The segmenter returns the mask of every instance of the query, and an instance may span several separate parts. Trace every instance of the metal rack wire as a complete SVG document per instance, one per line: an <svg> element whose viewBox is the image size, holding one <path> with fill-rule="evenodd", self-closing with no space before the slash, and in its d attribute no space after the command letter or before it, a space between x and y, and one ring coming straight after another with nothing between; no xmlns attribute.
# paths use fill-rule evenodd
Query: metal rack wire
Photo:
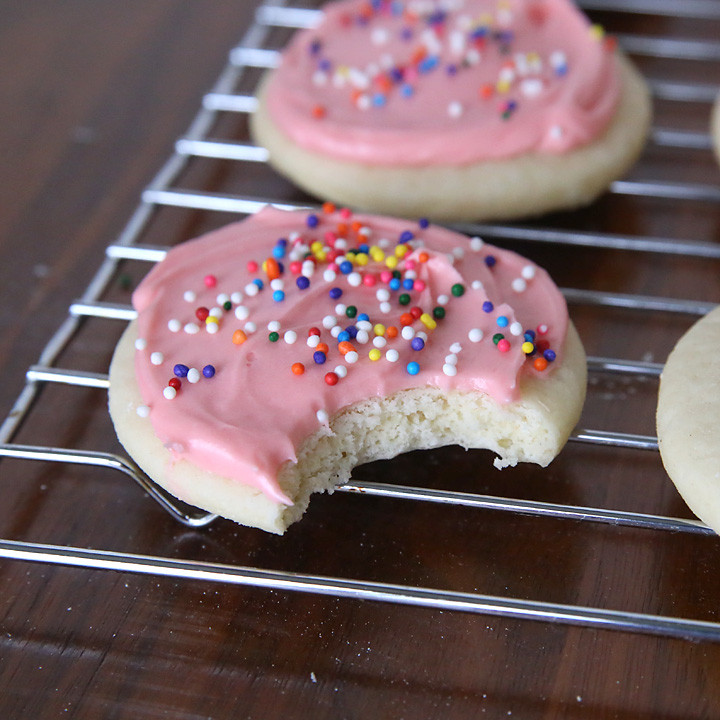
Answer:
<svg viewBox="0 0 720 720"><path fill-rule="evenodd" d="M163 258L167 248L143 244L143 237L152 215L160 206L244 214L254 213L273 198L228 195L178 187L176 183L191 157L204 157L244 163L265 163L267 152L250 144L214 140L209 134L219 113L252 113L256 105L253 95L235 91L246 72L275 66L279 53L265 46L272 29L307 27L317 21L318 11L268 1L259 8L255 22L230 57L229 62L210 92L204 96L201 108L184 137L177 141L174 152L143 193L141 202L117 241L107 248L106 258L80 298L70 306L67 319L49 341L36 364L27 370L27 381L8 417L0 426L0 457L97 466L114 469L131 477L181 523L197 528L212 522L216 516L186 507L155 486L130 459L107 452L19 444L12 442L44 384L108 389L107 375L57 367L55 363L87 317L130 321L134 316L133 308L100 300L123 259L155 263ZM174 559L5 540L0 540L0 558L147 574L355 598L502 616L712 641L720 640L719 623L425 588ZM712 534L700 521L612 510L386 484L352 482L340 489L344 492L501 511L676 532ZM636 237L499 224L457 225L458 229L488 238L712 259L720 259L720 246L714 243L658 237ZM713 307L714 303L564 288L569 303L700 316ZM720 42L622 35L619 42L632 53L688 58L693 60L720 59ZM611 194L720 203L720 186L630 180L612 183ZM720 18L719 4L696 0L678 5L661 0L585 1L587 10L611 10L629 13L684 14L688 17ZM574 431L572 442L656 452L655 437L581 428ZM657 378L663 366L657 363L591 356L589 372ZM715 97L714 86L658 81L651 84L654 96L681 102L711 102ZM708 134L656 128L650 141L660 146L710 150Z"/></svg>

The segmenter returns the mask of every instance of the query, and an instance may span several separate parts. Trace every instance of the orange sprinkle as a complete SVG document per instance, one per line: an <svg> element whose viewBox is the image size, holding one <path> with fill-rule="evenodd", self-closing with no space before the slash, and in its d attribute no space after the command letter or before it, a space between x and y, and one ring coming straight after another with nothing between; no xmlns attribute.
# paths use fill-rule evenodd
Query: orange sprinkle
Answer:
<svg viewBox="0 0 720 720"><path fill-rule="evenodd" d="M329 349L328 344L320 342L315 348L315 350L318 351L325 353L327 355L329 351Z"/></svg>
<svg viewBox="0 0 720 720"><path fill-rule="evenodd" d="M483 99L488 99L492 97L494 90L492 84L483 84L478 91L479 96Z"/></svg>
<svg viewBox="0 0 720 720"><path fill-rule="evenodd" d="M338 348L339 352L343 355L347 354L347 353L355 350L353 344L348 341L343 341L339 343Z"/></svg>
<svg viewBox="0 0 720 720"><path fill-rule="evenodd" d="M343 237L347 235L348 230L348 226L347 223L338 223L337 228L337 233L339 237Z"/></svg>
<svg viewBox="0 0 720 720"><path fill-rule="evenodd" d="M305 369L304 365L299 362L295 362L291 367L292 372L296 375L301 375L304 373Z"/></svg>
<svg viewBox="0 0 720 720"><path fill-rule="evenodd" d="M414 320L413 316L409 313L403 313L400 318L400 324L404 326L412 325L414 321Z"/></svg>
<svg viewBox="0 0 720 720"><path fill-rule="evenodd" d="M533 366L539 371L544 371L548 365L548 361L543 357L537 357L533 362Z"/></svg>
<svg viewBox="0 0 720 720"><path fill-rule="evenodd" d="M428 253L423 251L419 253L418 258L419 262L424 263L426 263L429 259L429 255Z"/></svg>
<svg viewBox="0 0 720 720"><path fill-rule="evenodd" d="M331 213L335 212L336 207L334 203L327 201L323 203L322 208L323 212L327 214L331 214Z"/></svg>
<svg viewBox="0 0 720 720"><path fill-rule="evenodd" d="M392 339L398 336L398 330L396 326L391 326L386 327L386 331L385 334L387 338Z"/></svg>
<svg viewBox="0 0 720 720"><path fill-rule="evenodd" d="M326 116L326 112L327 112L325 107L321 105L314 105L311 111L312 117L316 119L322 119Z"/></svg>
<svg viewBox="0 0 720 720"><path fill-rule="evenodd" d="M363 225L364 224L357 220L356 220L352 222L351 228L353 232L358 233L363 226Z"/></svg>
<svg viewBox="0 0 720 720"><path fill-rule="evenodd" d="M276 259L271 257L265 261L264 266L265 271L267 275L270 280L276 279L280 276L280 272L279 265Z"/></svg>
<svg viewBox="0 0 720 720"><path fill-rule="evenodd" d="M246 333L242 330L238 329L233 333L232 338L232 342L237 345L244 343L247 339Z"/></svg>

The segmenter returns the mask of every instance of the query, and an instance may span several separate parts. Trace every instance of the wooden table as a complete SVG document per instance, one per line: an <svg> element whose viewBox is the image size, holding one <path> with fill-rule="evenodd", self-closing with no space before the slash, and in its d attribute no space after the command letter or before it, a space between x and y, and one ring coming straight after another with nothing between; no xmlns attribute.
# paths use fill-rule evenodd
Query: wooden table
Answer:
<svg viewBox="0 0 720 720"><path fill-rule="evenodd" d="M0 463L0 668L1 718L403 718L707 718L720 716L720 642L562 622L556 613L536 620L327 595L231 584L216 574L191 580L178 569L227 566L402 586L719 623L720 544L714 535L344 493L316 498L304 520L281 538L219 520L203 530L182 527L121 471L73 463L4 458ZM112 4L81 0L18 2L1 0L0 49L0 293L0 419L8 417L32 367L102 264L106 247L125 235L144 191L186 130L253 17L255 2L133 0ZM499 229L520 238L497 239L545 265L562 287L634 295L631 309L573 301L571 311L590 355L646 362L649 374L593 372L581 428L653 436L657 383L651 372L698 313L638 308L640 295L715 303L720 299L717 247L720 242L720 170L706 145L712 84L720 77L720 2L678 5L684 13L700 6L705 18L589 11L627 44L655 88L656 128L676 132L657 135L627 179L591 207ZM654 451L571 442L549 469L492 470L490 454L448 448L360 468L355 480L691 519ZM37 396L11 443L105 453L121 452L106 413L102 380L123 321L90 317L79 321L51 366L99 378L100 388L37 381ZM192 157L173 185L221 196L308 200L262 164ZM140 238L144 245L172 245L236 217L233 213L152 204ZM161 566L147 574L147 564L118 571L36 560L39 544L162 558ZM124 306L148 263L125 260L113 271L101 301ZM209 135L224 141L247 143L245 114L219 112ZM710 52L706 60L662 58L658 48L633 45L637 37L693 40L671 51ZM536 229L583 242L572 246L531 240ZM251 94L258 72L250 71L237 80L236 94ZM630 237L634 249L590 247L596 236L602 243ZM637 245L657 238L672 252L646 252ZM269 48L281 45L288 33L274 28L267 39ZM12 547L33 548L32 559L10 559ZM680 100L667 97L689 87L697 97ZM499 228L486 228L486 238L495 241Z"/></svg>

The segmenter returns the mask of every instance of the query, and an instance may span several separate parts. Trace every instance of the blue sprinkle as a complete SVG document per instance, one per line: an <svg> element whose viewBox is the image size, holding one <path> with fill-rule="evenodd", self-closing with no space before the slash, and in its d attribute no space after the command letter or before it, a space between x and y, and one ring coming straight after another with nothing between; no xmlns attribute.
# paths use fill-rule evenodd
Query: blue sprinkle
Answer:
<svg viewBox="0 0 720 720"><path fill-rule="evenodd" d="M397 290L399 289L401 284L399 279L397 278L392 278L389 283L389 286L391 290Z"/></svg>
<svg viewBox="0 0 720 720"><path fill-rule="evenodd" d="M338 299L342 296L343 292L341 288L337 287L334 287L329 290L329 297L332 299Z"/></svg>
<svg viewBox="0 0 720 720"><path fill-rule="evenodd" d="M349 339L355 339L357 335L358 331L357 327L355 325L351 325L346 328L346 332L348 333L349 337Z"/></svg>
<svg viewBox="0 0 720 720"><path fill-rule="evenodd" d="M403 289L410 290L412 290L414 286L414 280L409 278L406 278L406 279L402 281L402 285Z"/></svg>
<svg viewBox="0 0 720 720"><path fill-rule="evenodd" d="M536 334L533 330L526 330L524 333L524 339L527 341L532 342L535 340Z"/></svg>
<svg viewBox="0 0 720 720"><path fill-rule="evenodd" d="M409 97L413 96L414 92L414 88L410 85L406 83L401 86L400 91L403 97L409 98Z"/></svg>
<svg viewBox="0 0 720 720"><path fill-rule="evenodd" d="M543 356L548 362L553 362L556 358L556 352L550 349L548 349L544 351Z"/></svg>
<svg viewBox="0 0 720 720"><path fill-rule="evenodd" d="M487 267L492 268L496 263L496 259L493 255L489 255L485 257L485 263Z"/></svg>
<svg viewBox="0 0 720 720"><path fill-rule="evenodd" d="M399 243L405 243L409 242L414 238L414 234L409 230L405 230L400 234L399 239Z"/></svg>
<svg viewBox="0 0 720 720"><path fill-rule="evenodd" d="M277 245L272 249L272 254L275 259L279 259L285 257L286 248L281 245Z"/></svg>
<svg viewBox="0 0 720 720"><path fill-rule="evenodd" d="M259 289L263 289L264 285L262 280L260 278L256 278L252 281Z"/></svg>
<svg viewBox="0 0 720 720"><path fill-rule="evenodd" d="M346 275L352 273L353 266L351 262L346 260L340 263L339 268L342 273Z"/></svg>
<svg viewBox="0 0 720 720"><path fill-rule="evenodd" d="M509 323L508 317L500 315L496 320L497 325L500 327L507 327Z"/></svg>
<svg viewBox="0 0 720 720"><path fill-rule="evenodd" d="M299 276L296 280L296 284L299 289L303 290L307 289L310 285L310 281L307 277L303 276Z"/></svg>
<svg viewBox="0 0 720 720"><path fill-rule="evenodd" d="M358 252L367 254L369 251L369 245L365 243L362 243L358 248Z"/></svg>
<svg viewBox="0 0 720 720"><path fill-rule="evenodd" d="M275 302L280 302L284 300L285 299L285 295L284 291L280 290L276 290L275 292L274 290L272 297Z"/></svg>
<svg viewBox="0 0 720 720"><path fill-rule="evenodd" d="M431 71L436 68L439 63L439 56L433 55L425 58L419 63L418 68L419 73L427 73Z"/></svg>
<svg viewBox="0 0 720 720"><path fill-rule="evenodd" d="M326 355L324 352L320 351L315 351L313 355L313 359L316 364L324 364L326 360Z"/></svg>
<svg viewBox="0 0 720 720"><path fill-rule="evenodd" d="M176 377L182 378L186 377L189 371L189 367L183 364L175 364L173 371Z"/></svg>
<svg viewBox="0 0 720 720"><path fill-rule="evenodd" d="M430 223L428 219L426 218L421 218L418 220L418 224L421 229L426 229L429 227Z"/></svg>
<svg viewBox="0 0 720 720"><path fill-rule="evenodd" d="M411 361L413 362L408 363L406 367L406 371L411 375L416 375L420 372L420 367L417 362Z"/></svg>
<svg viewBox="0 0 720 720"><path fill-rule="evenodd" d="M372 102L373 106L378 107L383 107L386 105L387 99L386 95L382 93L375 93L372 97Z"/></svg>
<svg viewBox="0 0 720 720"><path fill-rule="evenodd" d="M356 322L365 321L369 321L369 317L367 313L362 313L357 316L356 321Z"/></svg>
<svg viewBox="0 0 720 720"><path fill-rule="evenodd" d="M336 339L337 339L338 343L345 341L347 341L351 339L350 333L348 331L342 330L338 335Z"/></svg>
<svg viewBox="0 0 720 720"><path fill-rule="evenodd" d="M489 301L485 301L482 305L482 310L487 313L488 313L492 312L494 308L493 303Z"/></svg>
<svg viewBox="0 0 720 720"><path fill-rule="evenodd" d="M318 216L314 214L310 214L307 218L306 223L309 228L315 228L319 225L319 220Z"/></svg>
<svg viewBox="0 0 720 720"><path fill-rule="evenodd" d="M411 346L413 350L418 351L422 350L425 346L424 340L420 337L415 336L411 342Z"/></svg>
<svg viewBox="0 0 720 720"><path fill-rule="evenodd" d="M204 377L208 378L212 378L215 374L216 371L214 366L210 364L209 364L205 366L204 367L202 371Z"/></svg>

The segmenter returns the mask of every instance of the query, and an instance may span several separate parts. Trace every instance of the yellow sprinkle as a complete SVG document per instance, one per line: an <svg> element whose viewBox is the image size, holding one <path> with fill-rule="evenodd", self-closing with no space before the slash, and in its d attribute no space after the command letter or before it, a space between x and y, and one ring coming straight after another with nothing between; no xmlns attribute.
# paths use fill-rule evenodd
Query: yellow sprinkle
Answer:
<svg viewBox="0 0 720 720"><path fill-rule="evenodd" d="M605 33L604 29L600 24L595 24L590 27L590 35L592 39L599 40L603 40Z"/></svg>
<svg viewBox="0 0 720 720"><path fill-rule="evenodd" d="M511 85L510 81L504 80L499 80L496 85L496 89L498 93L506 93L510 91Z"/></svg>
<svg viewBox="0 0 720 720"><path fill-rule="evenodd" d="M532 353L534 349L534 344L531 342L527 341L522 344L522 349L523 353L528 354Z"/></svg>
<svg viewBox="0 0 720 720"><path fill-rule="evenodd" d="M358 253L355 257L356 264L360 266L364 266L368 264L369 258L368 254L364 253Z"/></svg>
<svg viewBox="0 0 720 720"><path fill-rule="evenodd" d="M420 317L421 322L429 329L431 330L436 328L437 324L433 317L427 313L423 313Z"/></svg>
<svg viewBox="0 0 720 720"><path fill-rule="evenodd" d="M388 268L393 269L398 265L398 258L394 256L390 256L386 258L385 263Z"/></svg>
<svg viewBox="0 0 720 720"><path fill-rule="evenodd" d="M386 329L384 325L379 323L374 325L373 330L376 336L384 336Z"/></svg>
<svg viewBox="0 0 720 720"><path fill-rule="evenodd" d="M407 253L409 249L407 245L403 244L400 244L396 246L395 250L395 254L398 258L402 258Z"/></svg>
<svg viewBox="0 0 720 720"><path fill-rule="evenodd" d="M327 256L326 250L322 247L321 249L315 252L314 255L317 260L321 262L323 262L326 260Z"/></svg>
<svg viewBox="0 0 720 720"><path fill-rule="evenodd" d="M210 315L208 316L207 316L205 321L207 325L212 323L219 324L219 321L217 317Z"/></svg>
<svg viewBox="0 0 720 720"><path fill-rule="evenodd" d="M321 250L322 250L323 246L322 242L318 240L315 240L310 246L310 248L311 252L316 253Z"/></svg>
<svg viewBox="0 0 720 720"><path fill-rule="evenodd" d="M368 356L371 361L376 361L380 359L382 355L381 351L377 348L374 348L369 351Z"/></svg>
<svg viewBox="0 0 720 720"><path fill-rule="evenodd" d="M372 246L369 251L371 258L376 262L382 262L385 258L385 254L383 250L378 246Z"/></svg>

